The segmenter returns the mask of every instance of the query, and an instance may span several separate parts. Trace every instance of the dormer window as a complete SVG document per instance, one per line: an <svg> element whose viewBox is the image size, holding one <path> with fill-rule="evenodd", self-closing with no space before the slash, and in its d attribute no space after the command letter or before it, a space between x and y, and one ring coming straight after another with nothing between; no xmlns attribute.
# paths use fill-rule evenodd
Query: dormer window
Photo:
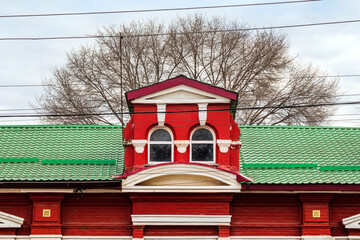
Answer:
<svg viewBox="0 0 360 240"><path fill-rule="evenodd" d="M170 130L166 128L155 128L149 132L149 154L148 152L149 159L149 163L155 163L172 162L173 160L173 139L172 134Z"/></svg>
<svg viewBox="0 0 360 240"><path fill-rule="evenodd" d="M211 129L207 127L200 127L202 128L197 128L192 132L191 137L191 143L190 156L191 162L200 162L215 163L215 135L212 129Z"/></svg>

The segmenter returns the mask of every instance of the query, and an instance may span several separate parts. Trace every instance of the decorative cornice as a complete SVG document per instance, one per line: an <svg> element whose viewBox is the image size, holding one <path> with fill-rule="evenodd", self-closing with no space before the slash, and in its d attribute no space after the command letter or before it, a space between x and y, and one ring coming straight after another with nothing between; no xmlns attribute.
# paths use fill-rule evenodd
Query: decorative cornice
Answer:
<svg viewBox="0 0 360 240"><path fill-rule="evenodd" d="M187 148L190 142L189 140L175 140L174 143L176 146L179 153L184 153L186 152L186 148Z"/></svg>
<svg viewBox="0 0 360 240"><path fill-rule="evenodd" d="M217 143L218 145L221 153L227 153L229 148L232 143L232 141L231 140L219 139L218 138Z"/></svg>
<svg viewBox="0 0 360 240"><path fill-rule="evenodd" d="M144 152L144 148L147 143L147 140L143 140L145 139L141 140L132 140L132 143L135 148L135 151L138 153L142 153Z"/></svg>

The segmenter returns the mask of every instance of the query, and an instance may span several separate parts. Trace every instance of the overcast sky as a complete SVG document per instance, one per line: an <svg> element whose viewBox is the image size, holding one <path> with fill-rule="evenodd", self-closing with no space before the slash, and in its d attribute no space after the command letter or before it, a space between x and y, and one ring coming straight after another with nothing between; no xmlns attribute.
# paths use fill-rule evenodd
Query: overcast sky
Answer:
<svg viewBox="0 0 360 240"><path fill-rule="evenodd" d="M254 27L287 25L307 23L352 20L360 20L360 0L324 0L318 2L285 4L281 5L242 7L186 11L95 15L24 18L0 18L0 38L15 37L81 36L95 34L96 30L111 24L125 23L135 20L155 19L165 22L178 16L184 16L195 13L201 13L208 17L215 16L225 17L230 20L245 22ZM287 35L290 46L290 53L298 58L301 62L314 64L331 75L356 74L360 75L360 23L348 23L350 24L328 25L276 30ZM66 53L85 44L92 44L94 40L74 39L72 40L23 41L0 41L0 85L17 84L41 84L42 80L51 76L51 68L62 66L66 63ZM194 1L184 0L180 1L142 0L131 1L109 0L20 0L13 1L7 0L0 0L0 15L53 13L126 10L187 7L268 2L277 2L281 0L220 0ZM11 109L31 109L29 103L35 102L35 96L42 96L42 87L12 88L0 87L0 115L5 114L29 113L33 111L4 111ZM335 126L355 126L360 127L360 105L340 106L329 125ZM360 101L360 81L360 77L348 77L340 79L340 94L359 94L340 98L338 102ZM0 117L0 124L37 124L37 120L23 119L6 119Z"/></svg>

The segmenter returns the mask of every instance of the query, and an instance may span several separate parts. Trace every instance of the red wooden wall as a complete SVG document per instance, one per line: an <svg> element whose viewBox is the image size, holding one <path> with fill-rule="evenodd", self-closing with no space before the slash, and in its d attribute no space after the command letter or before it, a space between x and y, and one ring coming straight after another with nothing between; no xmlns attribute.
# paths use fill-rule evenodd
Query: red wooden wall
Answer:
<svg viewBox="0 0 360 240"><path fill-rule="evenodd" d="M132 236L131 214L191 214L232 215L231 236L302 236L302 225L306 224L303 211L303 202L304 196L295 194L252 194L246 193L230 194L132 194L86 194L82 195L68 194L64 195L59 206L60 211L60 228L63 235L83 235L93 236L97 235L112 236ZM51 199L51 194L24 194L2 193L0 197L0 210L26 219L21 229L0 229L0 235L30 235L34 224L36 212L33 202L41 199L42 204L48 204L45 199ZM331 226L331 235L336 236L347 236L349 233L342 223L342 219L360 213L360 194L335 194L325 196L330 198L328 213L322 213ZM181 235L210 235L215 236L219 233L217 227L189 227L183 226L173 227L145 226L144 234L150 236ZM323 195L311 194L311 199L325 199ZM47 227L46 222L40 223L40 228L35 228L37 232ZM58 198L62 195L57 195L53 198ZM309 194L305 196L309 200Z"/></svg>

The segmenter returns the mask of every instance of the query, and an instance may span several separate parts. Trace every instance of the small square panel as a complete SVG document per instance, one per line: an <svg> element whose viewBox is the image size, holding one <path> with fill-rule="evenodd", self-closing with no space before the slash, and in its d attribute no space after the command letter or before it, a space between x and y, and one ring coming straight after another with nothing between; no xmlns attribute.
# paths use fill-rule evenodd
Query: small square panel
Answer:
<svg viewBox="0 0 360 240"><path fill-rule="evenodd" d="M321 217L320 212L320 210L313 210L312 213L313 218L320 218Z"/></svg>
<svg viewBox="0 0 360 240"><path fill-rule="evenodd" d="M51 210L49 209L43 209L43 217L51 217Z"/></svg>

